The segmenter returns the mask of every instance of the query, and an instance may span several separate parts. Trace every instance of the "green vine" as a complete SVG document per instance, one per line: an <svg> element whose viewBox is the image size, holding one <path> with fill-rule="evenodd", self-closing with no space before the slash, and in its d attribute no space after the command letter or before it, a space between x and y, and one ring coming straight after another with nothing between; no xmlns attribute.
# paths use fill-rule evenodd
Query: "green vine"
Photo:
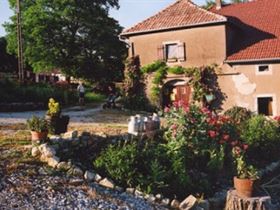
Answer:
<svg viewBox="0 0 280 210"><path fill-rule="evenodd" d="M187 77L191 78L187 84L192 87L193 91L192 96L193 101L201 102L207 94L211 94L215 91L211 87L211 82L208 77L211 73L212 75L215 71L215 66L198 67L186 68L182 67L182 66L168 67L165 62L159 61L155 61L157 62L152 63L141 68L141 72L144 74L154 73L154 77L152 81L153 85L151 89L151 95L152 99L155 104L159 105L160 99L161 88L168 73L173 74L179 75L183 75L183 74Z"/></svg>

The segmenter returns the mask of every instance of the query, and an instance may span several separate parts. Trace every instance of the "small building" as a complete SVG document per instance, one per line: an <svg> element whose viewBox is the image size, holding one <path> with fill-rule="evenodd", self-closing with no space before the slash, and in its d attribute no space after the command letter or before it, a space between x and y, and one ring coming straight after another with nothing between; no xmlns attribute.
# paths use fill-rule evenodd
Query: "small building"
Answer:
<svg viewBox="0 0 280 210"><path fill-rule="evenodd" d="M129 56L139 55L142 66L153 62L157 60L165 60L169 66L177 65L185 67L196 67L214 64L217 64L221 70L218 74L218 82L221 89L226 94L226 99L222 105L223 109L227 109L235 105L247 108L258 113L271 116L280 115L280 11L280 0L253 0L243 3L239 3L222 5L221 0L216 0L216 5L209 10L206 10L196 5L189 0L178 0L173 4L151 17L122 32L121 38L126 40L130 45L129 52ZM188 79L177 76L177 78L168 78L167 85L176 86L181 98L189 100L189 90L184 82Z"/></svg>

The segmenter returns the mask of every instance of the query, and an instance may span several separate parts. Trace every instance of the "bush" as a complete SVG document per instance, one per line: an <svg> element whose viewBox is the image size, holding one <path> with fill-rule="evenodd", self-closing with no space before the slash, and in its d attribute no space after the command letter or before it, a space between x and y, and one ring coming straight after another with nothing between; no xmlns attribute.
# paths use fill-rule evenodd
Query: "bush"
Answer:
<svg viewBox="0 0 280 210"><path fill-rule="evenodd" d="M3 102L7 103L20 102L30 102L47 104L49 98L54 98L63 104L67 104L72 103L77 101L77 98L76 91L66 90L63 88L52 86L48 84L34 83L36 84L28 84L26 85L17 83L10 80L0 80L0 85L1 87L0 92L0 96Z"/></svg>
<svg viewBox="0 0 280 210"><path fill-rule="evenodd" d="M105 100L106 98L104 95L92 92L86 92L85 95L85 99L86 103L101 102Z"/></svg>
<svg viewBox="0 0 280 210"><path fill-rule="evenodd" d="M225 161L231 157L231 144L238 141L238 135L236 127L229 118L222 116L217 116L205 108L200 108L194 105L188 106L181 104L175 104L175 106L165 110L166 120L166 128L164 132L156 138L156 141L148 140L134 141L123 144L109 146L96 160L94 164L101 172L105 173L120 184L124 184L127 186L138 186L139 189L148 193L162 193L167 196L171 197L175 195L180 198L183 198L190 193L210 195L214 190L216 181L230 166L225 169Z"/></svg>
<svg viewBox="0 0 280 210"><path fill-rule="evenodd" d="M142 73L145 74L155 72L159 69L162 68L166 68L167 66L165 62L163 61L155 61L155 62L142 67L141 70Z"/></svg>
<svg viewBox="0 0 280 210"><path fill-rule="evenodd" d="M233 106L235 107L233 107L229 109L224 113L225 115L230 117L236 124L241 124L243 123L252 117L253 113L249 110L243 107Z"/></svg>
<svg viewBox="0 0 280 210"><path fill-rule="evenodd" d="M266 118L265 116L260 115L256 115L247 121L244 127L241 132L241 138L243 142L249 145L248 154L251 160L257 163L266 162L270 162L275 159L279 159L279 155L280 149L279 150L280 138L278 126L276 122Z"/></svg>
<svg viewBox="0 0 280 210"><path fill-rule="evenodd" d="M101 154L95 161L94 163L95 167L104 171L111 177L120 184L123 185L127 186L131 186L134 184L136 172L136 167L135 169L137 158L137 145L134 143L130 144L128 144L122 145L123 144L115 145L111 145L104 151Z"/></svg>

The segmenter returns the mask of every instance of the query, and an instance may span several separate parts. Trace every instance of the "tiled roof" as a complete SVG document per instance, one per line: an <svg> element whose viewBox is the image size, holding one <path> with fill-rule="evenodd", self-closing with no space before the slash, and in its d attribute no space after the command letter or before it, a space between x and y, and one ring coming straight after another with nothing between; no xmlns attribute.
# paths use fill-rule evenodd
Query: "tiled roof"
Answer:
<svg viewBox="0 0 280 210"><path fill-rule="evenodd" d="M223 7L219 10L212 9L211 11L224 16L228 17L228 21L233 23L235 25L240 29L236 35L239 39L234 40L234 44L228 55L227 61L231 62L238 61L263 60L280 59L280 0L255 0L245 3L241 3L237 4L227 5Z"/></svg>
<svg viewBox="0 0 280 210"><path fill-rule="evenodd" d="M157 14L147 19L124 31L123 31L122 35L126 35L130 34L147 32L164 30L168 29L172 29L186 27L196 25L208 24L210 23L225 22L226 18L222 16L203 9L194 4L188 0L178 0L173 4L161 11Z"/></svg>

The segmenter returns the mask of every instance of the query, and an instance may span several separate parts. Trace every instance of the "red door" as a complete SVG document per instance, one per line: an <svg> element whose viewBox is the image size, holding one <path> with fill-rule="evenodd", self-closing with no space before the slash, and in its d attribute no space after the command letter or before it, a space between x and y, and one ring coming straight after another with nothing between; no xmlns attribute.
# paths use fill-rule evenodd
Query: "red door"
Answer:
<svg viewBox="0 0 280 210"><path fill-rule="evenodd" d="M175 101L181 101L187 104L188 104L190 100L191 88L187 85L181 85L174 87L176 88L176 92L177 92L175 97Z"/></svg>

